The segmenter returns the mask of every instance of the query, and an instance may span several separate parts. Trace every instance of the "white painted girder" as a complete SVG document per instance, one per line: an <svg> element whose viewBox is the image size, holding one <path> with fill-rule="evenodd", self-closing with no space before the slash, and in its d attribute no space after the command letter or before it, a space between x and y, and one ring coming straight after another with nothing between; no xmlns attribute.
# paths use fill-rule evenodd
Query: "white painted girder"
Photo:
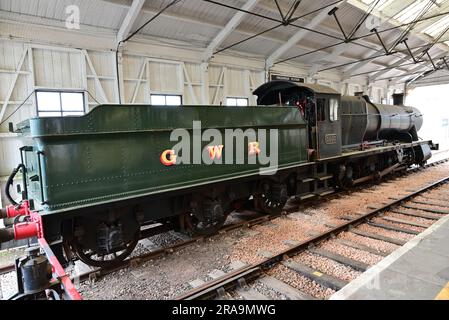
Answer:
<svg viewBox="0 0 449 320"><path fill-rule="evenodd" d="M202 60L205 62L209 62L214 52L220 45L235 29L240 23L247 13L238 10L235 14L222 30L218 33L216 37L213 39L204 52ZM241 9L247 11L249 11L254 8L259 0L248 0Z"/></svg>
<svg viewBox="0 0 449 320"><path fill-rule="evenodd" d="M8 90L1 109L0 112L0 121L2 121L13 92L15 88L20 72L24 64L27 54L29 53L28 46L25 46L21 57L15 73L13 75L11 83Z"/></svg>
<svg viewBox="0 0 449 320"><path fill-rule="evenodd" d="M94 78L96 84L96 88L99 90L103 103L108 103L108 99L106 95L101 82L98 76L91 59L87 51L88 50L82 50L83 55L87 62L87 64Z"/></svg>
<svg viewBox="0 0 449 320"><path fill-rule="evenodd" d="M132 4L126 16L123 21L121 26L117 34L117 44L118 44L128 37L134 24L137 19L142 8L145 2L145 0L133 0Z"/></svg>

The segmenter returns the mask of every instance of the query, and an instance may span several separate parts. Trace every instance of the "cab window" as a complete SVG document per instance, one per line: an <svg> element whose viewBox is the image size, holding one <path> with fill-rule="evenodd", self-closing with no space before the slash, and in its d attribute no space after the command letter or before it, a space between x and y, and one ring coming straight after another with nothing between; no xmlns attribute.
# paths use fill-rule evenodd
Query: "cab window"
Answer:
<svg viewBox="0 0 449 320"><path fill-rule="evenodd" d="M325 111L326 100L322 98L318 98L316 99L317 111L317 121L324 121L326 120L326 116Z"/></svg>
<svg viewBox="0 0 449 320"><path fill-rule="evenodd" d="M337 99L330 99L329 102L329 109L330 121L334 122L339 120L339 114L338 116L339 108L339 104Z"/></svg>

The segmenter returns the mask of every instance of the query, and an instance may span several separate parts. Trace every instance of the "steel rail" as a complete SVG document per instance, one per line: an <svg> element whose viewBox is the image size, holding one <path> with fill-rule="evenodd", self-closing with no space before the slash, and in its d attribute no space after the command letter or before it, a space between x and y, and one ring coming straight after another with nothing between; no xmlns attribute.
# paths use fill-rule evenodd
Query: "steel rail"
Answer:
<svg viewBox="0 0 449 320"><path fill-rule="evenodd" d="M215 233L209 235L199 236L180 242L170 246L152 251L136 257L130 257L112 267L97 268L77 276L82 282L92 278L98 279L106 275L123 269L129 267L135 266L160 256L168 254L187 247L192 244L211 238L215 237L227 232L246 227L249 228L275 219L297 210L302 205L323 199L328 199L340 195L345 190L341 190L327 196L319 197L319 196L303 201L299 204L294 204L286 209L285 208L281 214L273 215L263 215L247 221L239 222L225 226ZM425 166L425 168L433 166L449 161L449 158L430 163ZM417 166L417 167L408 168L407 173L414 172L422 168ZM354 189L355 192L358 189ZM147 237L142 237L143 239Z"/></svg>
<svg viewBox="0 0 449 320"><path fill-rule="evenodd" d="M298 254L340 233L348 230L366 222L370 219L389 209L421 194L429 190L449 182L449 176L446 177L383 206L373 210L365 214L346 223L340 225L320 234L302 242L295 246L285 250L274 256L266 259L259 263L256 263L229 273L222 277L204 284L177 297L176 300L208 299L216 297L218 294L217 290L221 288L226 290L238 288L239 283L239 279L251 280L256 278L263 274L265 270L272 268L273 266Z"/></svg>
<svg viewBox="0 0 449 320"><path fill-rule="evenodd" d="M154 258L164 255L168 253L172 253L185 247L193 243L196 243L219 235L231 231L241 228L249 228L262 223L267 222L299 209L300 204L293 204L279 214L273 215L263 214L247 221L242 221L226 225L216 232L212 234L199 236L182 241L166 247L157 249L136 257L130 257L121 262L111 267L102 267L96 268L77 276L83 281L93 275L97 278L134 265L139 264ZM172 230L173 229L162 225L147 230L143 230L140 240L145 239L151 236ZM15 264L0 266L0 275L15 271ZM318 199L314 198L301 202L301 206ZM157 233L152 232L152 229L159 229L164 231ZM254 211L254 214L261 214L255 211ZM329 195L325 198L328 199Z"/></svg>
<svg viewBox="0 0 449 320"><path fill-rule="evenodd" d="M97 268L79 275L77 275L82 281L89 278L93 273L96 277L100 277L136 264L141 263L162 255L173 252L189 245L218 235L226 232L245 227L249 227L275 219L285 213L284 211L281 215L262 215L247 221L242 221L225 226L215 233L209 235L199 236L179 242L167 247L158 249L136 257L130 257L112 267L102 268ZM15 264L0 266L0 275L15 271ZM151 229L142 231L143 236L139 240L149 238L148 234L151 233ZM286 212L293 210L298 210L296 205L288 209ZM159 228L158 226L153 228Z"/></svg>
<svg viewBox="0 0 449 320"><path fill-rule="evenodd" d="M5 265L0 267L0 275L15 271L15 265L13 264L8 264L10 265Z"/></svg>
<svg viewBox="0 0 449 320"><path fill-rule="evenodd" d="M154 250L136 257L130 257L119 263L111 267L97 268L79 275L75 276L79 278L80 281L85 281L92 278L97 279L111 273L130 267L138 265L150 260L176 251L184 248L194 243L200 242L227 232L241 228L249 228L253 226L273 220L287 213L292 210L297 210L297 206L295 205L278 215L263 215L247 221L242 221L225 226L215 233L207 235L199 236L176 243L167 247Z"/></svg>
<svg viewBox="0 0 449 320"><path fill-rule="evenodd" d="M195 243L214 237L227 232L246 227L249 228L262 223L268 222L288 213L295 211L302 205L325 198L328 199L333 196L334 197L342 193L337 191L334 194L323 197L314 198L303 201L299 204L295 204L285 210L281 214L275 215L263 215L247 221L243 221L224 226L224 227L214 234L194 237L167 247L158 249L136 257L130 257L112 267L106 268L96 268L90 271L74 276L79 278L81 282L90 279L93 275L93 278L99 278L111 273L121 270L128 267L134 266L166 254L171 253L186 247L193 243ZM15 271L15 264L0 266L0 275ZM425 168L437 165L449 161L449 158L445 158L431 163L428 163ZM148 237L144 233L151 233L151 229L148 229L141 232L145 235L140 238L141 240ZM413 172L422 168L420 167L412 167L414 168L409 168L407 172ZM162 226L153 228L164 228L163 224Z"/></svg>

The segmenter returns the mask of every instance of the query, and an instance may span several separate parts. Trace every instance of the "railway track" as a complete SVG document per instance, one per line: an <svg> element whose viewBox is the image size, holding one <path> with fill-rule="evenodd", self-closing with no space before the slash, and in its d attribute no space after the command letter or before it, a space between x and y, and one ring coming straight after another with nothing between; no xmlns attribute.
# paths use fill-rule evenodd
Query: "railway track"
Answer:
<svg viewBox="0 0 449 320"><path fill-rule="evenodd" d="M290 202L285 206L283 212L277 215L268 215L255 212L250 212L250 214L256 216L256 217L247 221L243 221L226 225L222 228L217 233L209 235L194 237L144 254L134 257L125 260L121 263L112 268L97 268L75 276L81 282L88 280L97 280L109 274L130 267L135 267L158 257L173 253L194 244L220 235L228 232L242 228L250 228L270 221L296 211L301 207L324 199L328 200L339 195L342 191L338 191L326 196L313 198L303 201L299 205L298 203ZM449 158L427 164L424 168L438 165L449 161ZM407 173L412 173L423 169L423 167L416 166L407 170ZM142 236L142 240L148 237L148 235ZM348 192L352 192L359 190L357 188Z"/></svg>
<svg viewBox="0 0 449 320"><path fill-rule="evenodd" d="M176 243L172 245L152 251L148 253L127 259L113 268L98 268L80 275L79 276L81 282L87 279L97 279L116 271L127 267L139 265L153 259L164 255L173 253L186 247L192 244L197 243L240 228L250 228L261 224L266 223L279 217L296 211L303 206L315 203L324 199L328 200L336 197L345 191L340 190L326 196L317 196L317 197L302 201L301 203L289 202L284 208L283 213L276 215L269 215L258 213L254 211L249 213L255 217L247 221L243 221L226 225L221 230L214 234L190 238ZM435 166L449 161L449 158L427 164L424 168ZM412 173L423 169L423 167L416 166L408 169L406 173ZM354 190L349 191L349 193L354 192L364 187L355 187ZM147 235L143 235L141 239L144 239L150 236L148 233Z"/></svg>
<svg viewBox="0 0 449 320"><path fill-rule="evenodd" d="M260 215L248 221L243 221L224 226L219 232L213 235L191 238L160 249L155 250L138 256L129 258L112 268L96 268L75 276L81 282L88 280L95 280L112 273L126 268L140 265L148 261L164 255L173 253L192 244L202 241L208 238L214 237L227 232L241 228L248 228L268 222L277 218L282 215L297 211L300 205L296 204L291 204L284 207L284 212L280 215ZM309 200L301 203L301 206L323 199L330 199L340 194L340 192L336 192L336 193L320 198ZM13 264L0 267L0 275L14 271L16 267ZM434 166L449 160L449 159L445 159L428 164L427 167ZM420 167L416 167L408 170L408 174L423 169ZM148 237L151 232L143 235L142 238Z"/></svg>
<svg viewBox="0 0 449 320"><path fill-rule="evenodd" d="M15 266L14 264L11 264L7 265L0 267L0 275L14 271L15 271Z"/></svg>
<svg viewBox="0 0 449 320"><path fill-rule="evenodd" d="M157 249L141 255L127 259L112 268L97 268L76 276L81 282L88 280L97 280L100 278L117 271L130 267L134 267L156 258L178 251L191 245L219 235L228 232L241 228L249 228L269 221L279 217L281 215L261 215L253 211L253 215L260 215L247 221L242 221L224 226L220 231L214 234L194 237L168 246L163 248ZM282 213L283 214L297 210L298 206L290 206L287 210Z"/></svg>
<svg viewBox="0 0 449 320"><path fill-rule="evenodd" d="M337 242L341 245L379 256L386 256L388 252L379 251L368 246L342 239L338 239L338 235L343 232L349 232L359 236L389 243L398 246L402 246L407 242L404 238L396 237L388 237L364 231L360 227L365 225L401 234L416 235L422 232L434 222L449 213L449 206L446 200L449 195L449 176L400 198L395 198L389 203L354 218L348 217L348 221L295 245L258 263L244 266L197 287L177 297L178 300L208 299L220 298L225 299L231 299L264 300L272 298L263 294L256 288L262 284L286 299L316 299L311 295L301 291L273 275L270 271L280 266L286 270L314 282L324 288L337 291L344 287L348 281L312 267L308 264L301 263L301 259L294 259L300 254L307 253L317 257L325 258L358 272L363 272L370 268L369 264L323 248ZM429 223L417 222L413 218L418 218ZM399 214L403 218L396 218Z"/></svg>
<svg viewBox="0 0 449 320"><path fill-rule="evenodd" d="M164 255L169 254L193 244L221 234L240 228L250 228L256 225L278 218L279 216L293 212L298 209L299 205L292 204L285 207L281 215L267 215L254 212L249 212L254 218L226 225L215 234L193 237L163 248L158 249L138 256L129 258L118 264L112 268L95 268L88 272L83 273L76 276L82 281L96 279L111 273L128 267L138 265L150 260ZM16 270L14 264L10 264L0 267L0 275L11 272ZM141 240L156 234L151 229L150 232L143 232ZM168 231L162 225L160 230Z"/></svg>

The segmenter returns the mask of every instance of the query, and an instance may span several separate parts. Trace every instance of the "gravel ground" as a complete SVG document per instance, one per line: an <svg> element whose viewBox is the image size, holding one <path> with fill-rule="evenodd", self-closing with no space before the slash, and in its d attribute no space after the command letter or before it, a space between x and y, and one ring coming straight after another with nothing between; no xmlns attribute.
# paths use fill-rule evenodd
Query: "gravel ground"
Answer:
<svg viewBox="0 0 449 320"><path fill-rule="evenodd" d="M427 197L430 197L438 199L441 201L444 201L445 198L447 198L447 196L437 191L437 189L432 190L434 191L428 193L424 196L423 197L424 199L427 195ZM418 197L420 197L419 195Z"/></svg>
<svg viewBox="0 0 449 320"><path fill-rule="evenodd" d="M399 197L401 192L407 193L405 189L418 189L429 183L446 176L449 166L447 163L427 170L417 172L412 175L405 176L394 179L388 183L384 183L380 185L364 186L358 191L323 203L317 206L305 208L304 213L313 217L312 219L328 221L350 215L355 212L365 212L369 211L369 206L375 206L382 202L388 203L392 201L388 198L394 196Z"/></svg>
<svg viewBox="0 0 449 320"><path fill-rule="evenodd" d="M376 223L377 223L391 226L413 231L421 232L425 230L425 228L414 226L410 226L412 225L405 224L389 221L384 220L380 217L377 217L371 220Z"/></svg>
<svg viewBox="0 0 449 320"><path fill-rule="evenodd" d="M4 274L0 276L0 299L5 299L9 297L17 292L17 288L16 273L14 272L9 272L11 273Z"/></svg>
<svg viewBox="0 0 449 320"><path fill-rule="evenodd" d="M435 197L441 199L441 201L443 201L449 197L449 193L433 192L428 194L430 195L429 196Z"/></svg>
<svg viewBox="0 0 449 320"><path fill-rule="evenodd" d="M442 215L440 214L436 214L429 212L420 210L404 208L400 208L400 211L408 213L419 213L427 215L431 217L434 217L438 219L442 217Z"/></svg>
<svg viewBox="0 0 449 320"><path fill-rule="evenodd" d="M8 265L14 263L14 262L16 258L24 255L25 253L25 249L23 248L18 248L14 249L9 249L0 251L0 266Z"/></svg>
<svg viewBox="0 0 449 320"><path fill-rule="evenodd" d="M437 204L443 207L443 208L447 208L448 206L448 204L446 200L442 199L436 199L436 197L429 195L429 198L425 197L419 196L415 198L418 201L431 202L435 204Z"/></svg>
<svg viewBox="0 0 449 320"><path fill-rule="evenodd" d="M273 300L288 300L288 298L284 295L276 291L262 283L258 281L255 281L252 285L251 287L267 297L271 298Z"/></svg>
<svg viewBox="0 0 449 320"><path fill-rule="evenodd" d="M303 292L319 299L326 299L336 292L331 289L322 286L302 276L286 267L282 265L278 265L269 271L268 274L288 284L302 292Z"/></svg>
<svg viewBox="0 0 449 320"><path fill-rule="evenodd" d="M376 250L383 252L390 253L397 249L399 247L398 246L394 244L381 241L374 239L366 238L352 233L346 232L345 232L341 234L337 237L339 238L347 240L368 246Z"/></svg>
<svg viewBox="0 0 449 320"><path fill-rule="evenodd" d="M186 236L179 233L172 231L162 234L156 235L152 237L146 238L149 239L144 242L140 241L137 245L131 256L134 257L153 251L159 248L167 247L183 241ZM151 244L148 246L144 243Z"/></svg>
<svg viewBox="0 0 449 320"><path fill-rule="evenodd" d="M333 242L334 241L329 241L324 243L320 248L339 254L351 259L365 263L369 265L373 265L379 262L383 257L376 255L363 251Z"/></svg>
<svg viewBox="0 0 449 320"><path fill-rule="evenodd" d="M297 262L308 266L317 270L321 272L341 279L346 281L350 281L356 279L361 273L352 269L349 267L334 261L330 259L313 254L309 252L304 252L294 257L293 260Z"/></svg>
<svg viewBox="0 0 449 320"><path fill-rule="evenodd" d="M429 227L434 223L434 220L427 219L418 217L407 216L391 212L387 212L385 216L388 217L400 219L418 223L423 224Z"/></svg>
<svg viewBox="0 0 449 320"><path fill-rule="evenodd" d="M91 299L110 300L121 299L125 300L132 299L171 299L191 288L187 283L200 277L206 280L204 276L215 269L224 270L229 267L230 259L229 252L233 244L244 235L239 229L235 231L222 237L221 241L216 241L212 239L197 243L170 255L147 262L140 266L123 270L117 273L110 274L96 282L82 284L80 288L81 293L85 299Z"/></svg>
<svg viewBox="0 0 449 320"><path fill-rule="evenodd" d="M427 209L436 210L445 211L449 212L449 209L447 208L445 209L440 207L436 207L432 205L419 204L415 203L411 203L410 205L414 205L412 206L418 208L423 209ZM449 198L449 195L448 196Z"/></svg>
<svg viewBox="0 0 449 320"><path fill-rule="evenodd" d="M436 194L447 195L449 194L449 189L446 185L442 185L439 187L434 189L434 191Z"/></svg>
<svg viewBox="0 0 449 320"><path fill-rule="evenodd" d="M170 299L191 288L187 282L200 278L207 281L206 275L214 269L229 270L229 264L238 260L247 263L253 263L265 259L259 254L277 253L288 248L285 240L302 241L317 233L327 230L329 226L343 223L341 217L352 216L357 212L363 213L369 211L368 206L377 205L381 202L390 202L389 197L399 196L407 190L417 189L447 175L449 165L445 164L409 175L393 179L381 185L365 186L350 193L338 195L334 198L308 208L304 208L286 218L278 218L265 225L259 225L249 229L240 229L188 247L180 251L162 258L158 258L139 267L112 274L91 284L87 283L81 286L82 295L87 299ZM297 274L282 266L276 266L269 274L315 297L326 298L335 292L323 287ZM343 232L339 237L386 252L391 252L398 248L396 245ZM308 263L317 263L317 269L325 268L329 273L350 279L356 277L359 273L345 266L340 265L338 270L329 266L334 261L317 261L325 258L315 257ZM370 264L375 263L380 257L364 253L362 257L357 249L350 250L330 245L332 247L323 247L349 257ZM414 236L366 226L370 231L399 239L408 240ZM165 235L160 235L160 240L151 240L155 243L171 243L172 239L167 240ZM255 287L265 294L263 290L271 290L260 285ZM411 218L398 215L402 220ZM271 297L275 293L266 292ZM306 263L297 256L298 261Z"/></svg>
<svg viewBox="0 0 449 320"><path fill-rule="evenodd" d="M17 292L17 287L16 274L15 272L11 272L0 276L0 299L7 298L13 294ZM8 265L14 263L16 258L25 255L24 248L17 248L15 249L11 249L0 251L0 266Z"/></svg>
<svg viewBox="0 0 449 320"><path fill-rule="evenodd" d="M278 228L274 228L265 226L256 226L251 229L260 233L252 237L244 238L237 242L232 251L231 256L231 260L239 260L249 264L262 261L266 258L259 254L262 252L269 252L273 254L277 254L290 247L284 243L284 241L291 240L301 242L312 236L308 234L313 231L319 233L328 229L324 226L319 226L305 221L280 218L272 221Z"/></svg>
<svg viewBox="0 0 449 320"><path fill-rule="evenodd" d="M409 234L398 232L388 230L381 228L375 227L365 224L364 224L357 227L357 230L365 232L373 233L374 234L389 237L395 239L403 240L407 241L413 238L414 236Z"/></svg>

